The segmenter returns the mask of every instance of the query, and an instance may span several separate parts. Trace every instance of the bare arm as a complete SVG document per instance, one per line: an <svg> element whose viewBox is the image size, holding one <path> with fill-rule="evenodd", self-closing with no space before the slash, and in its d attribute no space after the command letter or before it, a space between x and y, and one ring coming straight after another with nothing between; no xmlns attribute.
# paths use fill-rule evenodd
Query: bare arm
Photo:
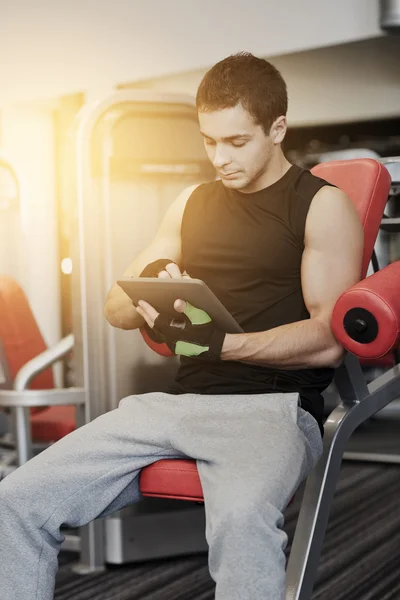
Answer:
<svg viewBox="0 0 400 600"><path fill-rule="evenodd" d="M162 258L169 258L181 267L181 225L183 215L187 200L198 185L194 185L183 190L169 208L151 244L137 256L124 272L124 276L138 277L145 267L150 263ZM114 283L107 296L104 308L104 316L112 326L123 329L135 329L142 326L144 322L143 318L138 314L131 300L118 285Z"/></svg>
<svg viewBox="0 0 400 600"><path fill-rule="evenodd" d="M304 368L337 367L343 361L344 351L333 335L331 328L332 311L339 296L345 291L361 279L364 238L362 224L353 202L340 189L324 187L318 192L312 202L306 222L305 243L301 268L301 281L304 300L310 315L309 319L285 325L263 332L244 334L228 334L225 338L221 356L222 360L234 360L258 363L287 370Z"/></svg>

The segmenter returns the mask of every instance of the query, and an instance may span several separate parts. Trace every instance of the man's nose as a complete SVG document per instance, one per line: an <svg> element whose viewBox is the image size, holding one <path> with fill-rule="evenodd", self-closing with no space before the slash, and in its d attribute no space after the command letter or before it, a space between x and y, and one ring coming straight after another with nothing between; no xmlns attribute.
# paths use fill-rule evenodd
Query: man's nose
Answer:
<svg viewBox="0 0 400 600"><path fill-rule="evenodd" d="M213 164L214 168L219 169L220 169L231 162L231 158L229 155L229 153L226 148L219 147L217 146L215 150L215 154L213 160Z"/></svg>

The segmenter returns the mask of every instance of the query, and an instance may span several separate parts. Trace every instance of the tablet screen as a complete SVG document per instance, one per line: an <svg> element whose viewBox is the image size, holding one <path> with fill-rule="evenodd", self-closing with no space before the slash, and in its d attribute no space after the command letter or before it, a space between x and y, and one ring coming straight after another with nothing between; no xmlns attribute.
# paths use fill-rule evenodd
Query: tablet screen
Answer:
<svg viewBox="0 0 400 600"><path fill-rule="evenodd" d="M163 279L159 278L134 278L126 277L118 280L118 284L131 299L136 307L139 300L145 300L158 311L176 318L179 313L174 309L174 302L178 299L186 300L193 305L206 311L220 329L228 333L240 333L244 331L204 282L198 279L174 278Z"/></svg>

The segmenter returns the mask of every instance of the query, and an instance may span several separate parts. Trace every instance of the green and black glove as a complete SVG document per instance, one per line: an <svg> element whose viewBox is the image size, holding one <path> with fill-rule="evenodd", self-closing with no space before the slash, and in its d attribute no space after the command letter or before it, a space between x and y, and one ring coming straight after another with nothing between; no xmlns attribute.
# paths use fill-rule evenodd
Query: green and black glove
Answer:
<svg viewBox="0 0 400 600"><path fill-rule="evenodd" d="M186 307L184 313L179 313L179 317L175 318L160 314L155 320L153 330L164 342L167 346L174 354L189 357L196 357L198 356L210 358L216 360L220 359L221 352L226 333L216 328L210 316L204 311L186 302Z"/></svg>
<svg viewBox="0 0 400 600"><path fill-rule="evenodd" d="M141 335L148 346L155 352L163 356L172 356L174 355L166 345L163 336L159 335L145 322L140 330ZM152 277L157 278L160 272L164 270L167 265L175 262L172 260L162 258L164 259L159 259L147 265L140 274L139 277Z"/></svg>

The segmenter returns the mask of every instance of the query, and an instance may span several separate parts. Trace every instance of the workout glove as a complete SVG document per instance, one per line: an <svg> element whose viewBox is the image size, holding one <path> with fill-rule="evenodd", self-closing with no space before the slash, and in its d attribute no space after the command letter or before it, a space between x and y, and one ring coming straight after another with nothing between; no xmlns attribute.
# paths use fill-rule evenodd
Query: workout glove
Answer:
<svg viewBox="0 0 400 600"><path fill-rule="evenodd" d="M164 342L164 336L157 335L156 332L145 323L140 330L141 335L148 346L155 352L165 357L170 357L175 355ZM177 264L172 260L163 258L148 264L139 275L141 277L153 277L157 278L160 272L163 271L168 264L172 263Z"/></svg>
<svg viewBox="0 0 400 600"><path fill-rule="evenodd" d="M153 331L161 338L167 346L174 354L189 357L201 356L216 360L220 359L221 351L224 339L226 334L215 327L211 318L206 312L186 302L186 307L184 313L179 313L179 318L172 318L165 315L159 314L154 323Z"/></svg>
<svg viewBox="0 0 400 600"><path fill-rule="evenodd" d="M188 357L193 356L199 356L219 359L224 339L226 334L215 328L211 318L206 312L193 306L187 302L185 311L176 318L160 314L157 318L152 329L145 323L141 329L142 338L152 350L163 356L183 355ZM156 277L169 264L175 262L169 259L159 259L146 266L144 270L140 273L140 277Z"/></svg>

